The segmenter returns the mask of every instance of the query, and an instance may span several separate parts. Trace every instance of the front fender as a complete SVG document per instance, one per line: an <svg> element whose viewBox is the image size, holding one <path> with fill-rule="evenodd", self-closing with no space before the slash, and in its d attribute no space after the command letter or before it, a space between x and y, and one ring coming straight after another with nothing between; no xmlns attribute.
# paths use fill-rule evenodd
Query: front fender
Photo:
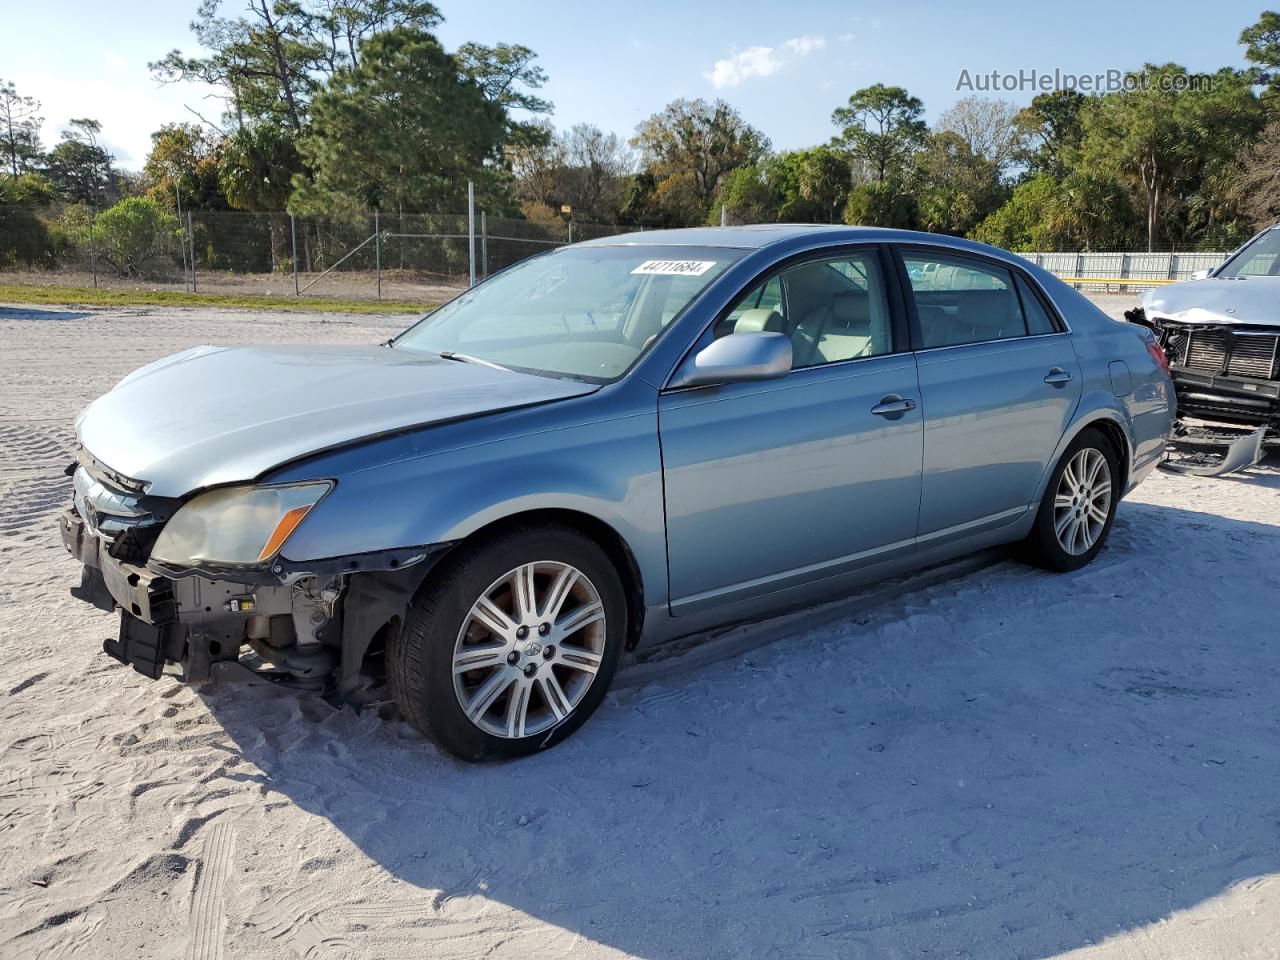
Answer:
<svg viewBox="0 0 1280 960"><path fill-rule="evenodd" d="M461 540L493 522L536 510L556 509L577 511L608 525L623 539L639 566L652 602L666 602L666 549L656 410L485 442L340 473L335 489L316 507L286 544L282 556L294 566L325 558Z"/></svg>

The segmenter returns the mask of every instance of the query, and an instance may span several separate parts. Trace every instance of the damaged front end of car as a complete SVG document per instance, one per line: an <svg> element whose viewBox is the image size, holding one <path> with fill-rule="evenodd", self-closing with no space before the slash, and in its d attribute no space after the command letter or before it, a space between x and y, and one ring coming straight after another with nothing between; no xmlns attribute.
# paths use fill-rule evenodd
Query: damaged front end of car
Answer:
<svg viewBox="0 0 1280 960"><path fill-rule="evenodd" d="M1269 449L1280 448L1280 323L1270 325L1235 322L1226 317L1223 322L1209 322L1201 309L1194 319L1166 317L1146 306L1126 312L1126 320L1151 328L1167 358L1176 393L1178 418L1170 444L1170 457L1162 466L1171 471L1213 476L1243 470L1258 462Z"/></svg>
<svg viewBox="0 0 1280 960"><path fill-rule="evenodd" d="M81 582L71 593L100 610L120 613L119 632L103 642L104 652L153 680L167 674L194 685L208 681L273 683L324 694L339 702L360 705L385 699L380 657L390 630L397 630L414 592L447 545L402 549L294 564L279 553L290 533L333 487L333 481L279 485L239 485L211 490L180 499L150 496L145 483L119 475L86 454L67 469L73 477L73 502L59 517L60 534L67 551L83 564Z"/></svg>

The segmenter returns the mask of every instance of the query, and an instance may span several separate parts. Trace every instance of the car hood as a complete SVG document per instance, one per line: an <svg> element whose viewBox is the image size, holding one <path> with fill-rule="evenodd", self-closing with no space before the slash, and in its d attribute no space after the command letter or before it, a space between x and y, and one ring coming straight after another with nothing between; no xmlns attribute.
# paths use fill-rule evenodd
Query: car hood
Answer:
<svg viewBox="0 0 1280 960"><path fill-rule="evenodd" d="M1171 284L1148 292L1143 298L1143 305L1147 313L1186 323L1235 324L1260 325L1280 327L1280 277L1251 277L1240 279L1208 279Z"/></svg>
<svg viewBox="0 0 1280 960"><path fill-rule="evenodd" d="M303 456L382 434L587 394L598 388L594 385L520 373L398 349L376 346L285 346L227 348L202 345L138 369L84 410L76 420L77 437L89 455L113 472L147 483L149 494L173 498L204 487L252 480L267 470Z"/></svg>

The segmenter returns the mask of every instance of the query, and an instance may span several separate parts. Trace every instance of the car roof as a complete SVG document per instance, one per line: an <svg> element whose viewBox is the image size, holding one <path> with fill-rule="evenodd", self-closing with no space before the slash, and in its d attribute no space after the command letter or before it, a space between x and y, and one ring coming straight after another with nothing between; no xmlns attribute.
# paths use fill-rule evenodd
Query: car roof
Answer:
<svg viewBox="0 0 1280 960"><path fill-rule="evenodd" d="M632 245L722 247L755 250L786 241L804 240L809 242L834 244L864 242L924 243L1008 257L1009 253L980 243L947 235L889 228L817 224L753 224L736 226L649 230L622 234L584 241L581 245L594 246Z"/></svg>

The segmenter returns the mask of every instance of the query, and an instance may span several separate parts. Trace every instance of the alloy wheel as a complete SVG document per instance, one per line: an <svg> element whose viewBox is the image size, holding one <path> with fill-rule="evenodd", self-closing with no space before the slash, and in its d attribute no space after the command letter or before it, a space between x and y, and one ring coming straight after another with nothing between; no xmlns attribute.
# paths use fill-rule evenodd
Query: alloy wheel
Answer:
<svg viewBox="0 0 1280 960"><path fill-rule="evenodd" d="M1096 544L1106 525L1110 511L1112 495L1112 481L1110 465L1103 453L1094 447L1085 447L1077 452L1068 463L1060 479L1054 502L1054 528L1058 542L1067 553L1078 556L1087 552Z"/></svg>
<svg viewBox="0 0 1280 960"><path fill-rule="evenodd" d="M453 657L454 690L461 708L473 724L492 736L515 739L543 733L565 719L579 705L602 665L607 633L604 607L598 590L580 570L557 561L537 561L513 569L489 586L473 604L459 629Z"/></svg>

